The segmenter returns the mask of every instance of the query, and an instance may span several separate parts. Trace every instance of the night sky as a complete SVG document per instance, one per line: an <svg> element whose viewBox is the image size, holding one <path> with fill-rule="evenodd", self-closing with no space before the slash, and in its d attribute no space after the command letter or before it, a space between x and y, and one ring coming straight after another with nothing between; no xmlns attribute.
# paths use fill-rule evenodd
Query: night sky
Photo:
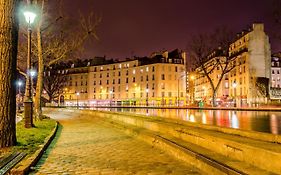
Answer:
<svg viewBox="0 0 281 175"><path fill-rule="evenodd" d="M254 22L264 22L266 31L272 35L274 26L273 13L273 0L237 0L233 1L227 0L65 0L67 11L73 15L78 17L76 11L80 9L85 14L93 9L97 14L102 14L102 22L98 29L99 42L95 41L87 44L84 57L91 58L95 56L102 56L106 55L107 58L124 58L134 56L149 56L152 52L166 49L171 50L177 48L185 50L192 35L214 31L218 26L225 26L237 33L244 29L248 29ZM272 36L273 50L277 51L279 46Z"/></svg>

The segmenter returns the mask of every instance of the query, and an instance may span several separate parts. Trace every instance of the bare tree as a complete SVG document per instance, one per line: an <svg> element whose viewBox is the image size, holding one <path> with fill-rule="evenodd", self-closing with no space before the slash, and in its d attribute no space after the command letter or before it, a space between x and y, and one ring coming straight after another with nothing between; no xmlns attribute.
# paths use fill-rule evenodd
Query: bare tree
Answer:
<svg viewBox="0 0 281 175"><path fill-rule="evenodd" d="M48 95L49 99L48 99L50 103L59 97L60 94L63 89L64 86L65 88L66 76L63 74L62 74L56 70L48 69L50 70L46 70L44 74L44 78L43 83L44 89Z"/></svg>
<svg viewBox="0 0 281 175"><path fill-rule="evenodd" d="M16 131L15 127L16 107L15 85L16 71L17 47L18 37L18 22L16 18L18 4L18 0L10 0L8 1L4 0L0 0L0 54L0 77L1 81L0 92L0 148L12 146L16 144Z"/></svg>
<svg viewBox="0 0 281 175"><path fill-rule="evenodd" d="M36 37L33 37L33 58L38 58L34 63L38 69L36 88L35 105L35 112L36 116L40 118L42 112L41 105L41 99L43 87L43 73L45 68L57 63L62 60L71 57L76 57L78 52L83 49L83 46L86 41L91 38L98 40L97 33L97 28L101 20L101 16L96 15L92 12L86 16L80 13L80 20L74 19L63 13L63 0L53 1L57 7L55 11L51 8L50 1L46 0L34 0L33 2L37 5L39 14L36 26ZM23 52L20 52L19 58L25 58L24 52L25 48L23 46ZM19 72L25 75L23 69L24 68L18 68ZM25 38L24 30L23 32L22 37Z"/></svg>
<svg viewBox="0 0 281 175"><path fill-rule="evenodd" d="M73 56L79 49L83 48L83 45L87 39L91 36L98 40L96 32L97 27L101 21L101 17L96 15L92 11L86 19L80 12L80 25L72 25L72 21L75 19L70 18L65 15L60 11L58 17L56 17L54 21L44 27L41 21L37 28L38 50L38 75L36 91L35 104L35 110L40 119L42 111L41 106L41 101L43 77L44 66L50 66L72 55ZM41 12L43 11L44 5L43 3ZM45 0L40 0L43 2ZM42 12L42 16L44 15ZM75 33L75 35L72 34Z"/></svg>
<svg viewBox="0 0 281 175"><path fill-rule="evenodd" d="M232 60L236 57L229 56L228 51L229 46L234 36L231 31L224 27L218 29L212 34L199 34L194 36L191 41L188 48L190 56L193 61L193 65L196 71L196 73L206 77L211 87L212 93L212 105L214 106L216 105L215 101L219 87L225 75L231 71L236 66L234 60ZM212 78L212 73L219 68L220 75L216 81Z"/></svg>

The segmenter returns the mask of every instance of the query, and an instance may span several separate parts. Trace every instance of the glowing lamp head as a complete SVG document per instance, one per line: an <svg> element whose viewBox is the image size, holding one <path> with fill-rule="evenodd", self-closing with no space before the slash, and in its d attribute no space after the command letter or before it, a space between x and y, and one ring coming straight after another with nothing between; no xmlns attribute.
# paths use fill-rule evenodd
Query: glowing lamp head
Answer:
<svg viewBox="0 0 281 175"><path fill-rule="evenodd" d="M195 78L195 76L191 76L191 80L194 80Z"/></svg>
<svg viewBox="0 0 281 175"><path fill-rule="evenodd" d="M30 76L33 77L36 75L36 71L34 70L30 70Z"/></svg>
<svg viewBox="0 0 281 175"><path fill-rule="evenodd" d="M24 11L25 20L26 18L27 23L32 24L34 21L36 17L36 14L30 11L26 11L25 13Z"/></svg>
<svg viewBox="0 0 281 175"><path fill-rule="evenodd" d="M78 96L81 94L78 92L75 94Z"/></svg>
<svg viewBox="0 0 281 175"><path fill-rule="evenodd" d="M17 81L19 82L17 83L19 87L23 84L22 83L21 81Z"/></svg>

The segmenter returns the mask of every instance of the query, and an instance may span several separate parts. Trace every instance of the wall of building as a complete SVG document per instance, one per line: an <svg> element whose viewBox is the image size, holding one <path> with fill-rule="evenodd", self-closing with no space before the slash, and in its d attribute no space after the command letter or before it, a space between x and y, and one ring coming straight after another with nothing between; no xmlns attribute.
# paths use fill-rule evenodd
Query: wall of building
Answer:
<svg viewBox="0 0 281 175"><path fill-rule="evenodd" d="M79 68L85 71L81 73L73 73L77 68L69 69L68 80L67 85L64 89L64 95L65 105L77 105L77 99L80 106L83 105L95 106L104 105L152 105L158 106L163 105L185 105L186 103L186 86L185 67L183 59L179 62L175 63L171 58L166 58L162 61L152 61L144 64L138 59L102 65Z"/></svg>
<svg viewBox="0 0 281 175"><path fill-rule="evenodd" d="M217 97L222 99L226 98L236 104L234 105L239 107L247 105L252 105L253 103L260 102L264 101L264 97L258 96L258 90L256 86L256 81L257 77L262 77L271 79L271 54L270 45L268 37L265 33L263 24L253 24L253 28L251 30L241 33L235 41L230 45L229 50L229 57L233 59L233 63L237 66L227 74L219 88L217 95ZM212 94L210 82L207 79L207 78L201 75L197 77L195 85L196 92L195 93L195 100L201 100L205 97L209 98ZM220 75L219 70L214 70L212 74L209 74L212 80L216 85L216 81ZM212 59L216 59L218 58L213 58L208 62L212 62Z"/></svg>

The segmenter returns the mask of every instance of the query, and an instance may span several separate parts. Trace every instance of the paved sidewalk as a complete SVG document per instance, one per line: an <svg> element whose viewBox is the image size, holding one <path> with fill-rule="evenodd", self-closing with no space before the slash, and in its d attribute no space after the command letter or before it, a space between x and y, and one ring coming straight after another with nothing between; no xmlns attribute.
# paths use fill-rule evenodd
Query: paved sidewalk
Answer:
<svg viewBox="0 0 281 175"><path fill-rule="evenodd" d="M142 141L127 135L121 131L112 127L100 119L101 118L90 117L83 115L77 116L72 113L66 113L62 114L56 113L52 113L51 117L57 119L62 124L55 139L52 143L35 168L34 172L29 174L91 174L106 174L110 175L137 174L141 175L142 174L160 175L169 174L181 175L192 174L201 174L199 170L183 162L177 160L173 157L153 147Z"/></svg>

